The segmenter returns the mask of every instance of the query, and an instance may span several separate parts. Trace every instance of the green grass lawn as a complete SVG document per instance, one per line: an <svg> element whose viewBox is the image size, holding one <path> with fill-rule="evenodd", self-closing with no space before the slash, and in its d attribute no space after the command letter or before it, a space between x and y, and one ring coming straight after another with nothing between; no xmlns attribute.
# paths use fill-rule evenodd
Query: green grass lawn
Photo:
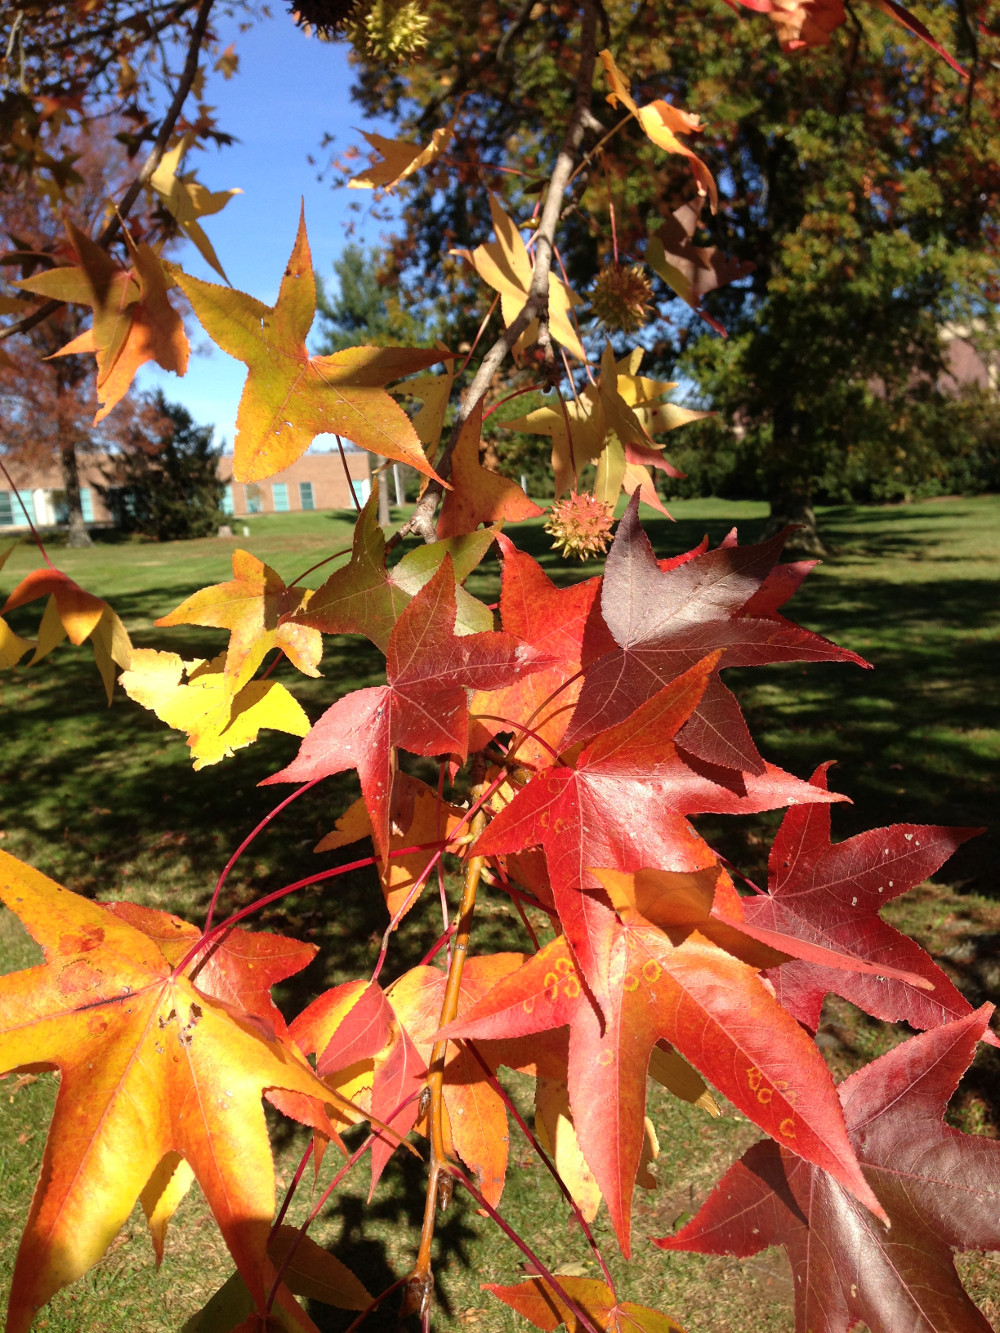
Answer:
<svg viewBox="0 0 1000 1333"><path fill-rule="evenodd" d="M765 757L804 777L822 760L837 759L830 782L854 802L833 811L835 837L895 821L987 826L988 833L964 846L936 882L894 903L886 914L925 943L975 1003L997 993L1000 913L995 872L998 854L1000 496L891 507L835 508L820 515L834 555L813 573L788 609L793 618L868 657L874 671L844 665L784 666L730 674ZM219 766L192 773L184 740L120 693L107 709L90 649L59 648L43 664L0 674L5 723L0 783L0 846L76 890L105 899L130 898L198 920L228 852L275 803L275 793L256 784L295 755L298 740L272 732ZM666 1309L692 1333L790 1330L790 1286L783 1254L774 1250L749 1263L654 1253L643 1237L664 1234L695 1207L714 1178L757 1134L731 1110L718 1122L663 1095L650 1103L661 1146L658 1190L636 1201L636 1253L622 1295ZM353 515L342 513L251 517L249 537L164 544L99 544L87 551L53 550L55 563L118 610L138 645L209 656L225 646L225 632L186 627L159 631L152 623L197 588L231 577L231 549L242 544L288 579L350 544ZM231 1270L195 1189L172 1226L164 1268L156 1275L141 1215L135 1215L101 1266L42 1311L36 1326L64 1333L178 1328ZM323 955L279 997L291 1013L326 985L370 972L387 919L373 880L360 873L290 900L286 918L265 915L261 923L317 942ZM332 1242L374 1292L407 1270L424 1195L419 1164L405 1161L391 1171L366 1211L366 1165L359 1166L314 1234ZM442 1329L470 1325L490 1330L525 1326L479 1290L481 1280L512 1282L521 1275L519 1254L458 1195L440 1226ZM309 793L259 839L228 883L228 908L327 865L311 850L357 792L356 779L343 774ZM47 1075L0 1084L0 1285L5 1283L39 1163L56 1080ZM512 1139L512 1171L502 1209L549 1265L588 1264L589 1254L529 1147ZM735 523L743 541L754 540L763 525L764 505L706 500L674 504L675 522L643 517L659 554L688 550L707 532L714 543ZM318 681L278 668L313 720L338 696L370 681L382 657L358 639L331 639ZM831 1004L823 1022L830 1059L839 1077L899 1039L903 1032L870 1022L846 1004ZM717 822L711 832L746 873L762 880L775 816ZM953 1111L962 1128L996 1135L1000 1117L998 1064L982 1060ZM430 894L395 937L385 981L419 961L435 917ZM486 897L477 937L483 949L523 946L506 902ZM598 571L556 559L538 522L518 526L515 537L562 583ZM37 957L15 919L0 916L0 972L25 966ZM1000 1266L988 1259L962 1260L985 1311L1000 1312ZM21 546L0 575L4 593L38 562L33 548ZM302 1143L286 1124L277 1128L279 1172L287 1180ZM494 601L499 586L492 558L468 582L471 592ZM12 616L14 629L33 635L40 606ZM615 1245L602 1212L595 1229L610 1255ZM320 1327L342 1329L345 1319L315 1311ZM371 1328L396 1327L391 1310ZM516 1100L529 1093L514 1079Z"/></svg>

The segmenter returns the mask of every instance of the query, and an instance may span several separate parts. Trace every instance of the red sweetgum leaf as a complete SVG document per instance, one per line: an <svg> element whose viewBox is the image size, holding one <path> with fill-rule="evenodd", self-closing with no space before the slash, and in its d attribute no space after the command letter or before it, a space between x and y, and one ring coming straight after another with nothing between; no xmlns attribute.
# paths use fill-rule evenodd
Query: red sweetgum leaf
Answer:
<svg viewBox="0 0 1000 1333"><path fill-rule="evenodd" d="M438 536L445 538L473 532L482 523L490 524L503 521L513 522L541 515L544 511L528 497L517 483L483 467L480 461L480 447L484 401L480 399L463 425L451 459L451 478L453 489L446 493L438 523Z"/></svg>
<svg viewBox="0 0 1000 1333"><path fill-rule="evenodd" d="M289 1031L304 1054L318 1054L317 1068L329 1085L352 1097L360 1088L368 1091L372 1116L382 1125L390 1126L394 1137L379 1134L371 1149L371 1198L381 1176L400 1139L410 1133L419 1113L417 1098L427 1074L425 1064L405 1029L400 1025L385 994L374 982L351 981L321 994L293 1022Z"/></svg>
<svg viewBox="0 0 1000 1333"><path fill-rule="evenodd" d="M725 650L722 667L753 666L785 661L848 661L867 666L861 657L776 615L747 614L746 608L775 567L786 534L744 548L731 543L662 568L638 520L638 497L632 496L607 557L602 592L602 613L618 647L587 667L578 703L563 740L571 745L621 721L659 689L713 650ZM766 771L735 698L715 674L679 742L696 760L749 775Z"/></svg>
<svg viewBox="0 0 1000 1333"><path fill-rule="evenodd" d="M757 1125L807 1159L825 1167L868 1207L881 1211L855 1162L830 1074L817 1048L793 1018L776 1002L753 966L719 947L700 930L684 924L661 929L638 917L620 923L609 910L608 1001L602 1021L563 935L549 943L439 1034L446 1037L497 1038L523 1037L567 1024L570 1028L568 1078L570 1102L579 1143L604 1197L624 1254L630 1253L630 1205L643 1142L647 1068L653 1046L665 1038ZM759 958L759 946L748 940L747 956Z"/></svg>
<svg viewBox="0 0 1000 1333"><path fill-rule="evenodd" d="M159 627L192 624L230 630L230 642L226 656L225 675L228 688L235 693L252 678L267 652L280 648L299 671L314 677L319 675L318 664L322 655L322 640L318 631L297 623L284 623L282 619L303 607L311 596L310 590L299 587L288 588L276 572L248 552L238 549L233 552L233 580L198 590L173 611L153 622Z"/></svg>
<svg viewBox="0 0 1000 1333"><path fill-rule="evenodd" d="M756 1143L723 1177L697 1215L676 1235L655 1241L661 1248L746 1257L772 1245L784 1245L794 1269L796 1333L847 1333L861 1321L876 1333L990 1333L991 1326L968 1297L954 1268L954 1251L1000 1249L1000 1143L960 1133L942 1122L949 1101L985 1033L992 1007L987 1004L975 1012L914 1037L850 1076L838 1089L849 1133L863 1172L892 1225L888 1231L822 1170L791 1155L778 1141Z"/></svg>
<svg viewBox="0 0 1000 1333"><path fill-rule="evenodd" d="M275 474L299 458L319 433L339 433L372 452L409 464L425 475L436 476L404 411L385 390L385 385L441 360L440 349L357 347L322 357L310 357L305 341L315 314L315 282L303 214L300 218L296 240L273 308L239 291L195 278L176 268L175 276L207 333L223 351L246 364L249 372L238 409L233 476L239 482L253 482Z"/></svg>
<svg viewBox="0 0 1000 1333"><path fill-rule="evenodd" d="M343 697L320 717L290 765L266 779L264 783L308 781L356 767L371 820L373 840L378 858L385 860L389 846L389 823L394 771L393 748L399 746L421 755L455 754L464 760L468 751L468 690L503 686L548 663L546 656L506 633L455 634L456 602L452 560L447 554L439 570L403 610L390 636L387 651L387 685L357 690Z"/></svg>
<svg viewBox="0 0 1000 1333"><path fill-rule="evenodd" d="M477 854L515 853L538 844L544 848L556 909L587 982L602 1007L606 1000L605 977L609 914L594 866L629 872L650 868L682 872L696 871L716 863L716 855L690 825L686 816L698 813L754 813L794 802L842 800L766 763L762 775L744 774L742 782L726 787L687 764L676 743L714 671L719 654L712 654L658 691L623 722L599 734L580 753L575 763L541 769L493 820L474 846Z"/></svg>
<svg viewBox="0 0 1000 1333"><path fill-rule="evenodd" d="M814 1033L818 1027L823 999L831 990L874 1016L889 1022L905 1021L922 1030L971 1013L973 1008L922 948L879 917L880 908L932 875L964 841L983 830L914 825L896 825L860 834L832 845L829 806L813 805L791 808L782 822L769 856L769 894L743 900L746 923L863 957L871 963L875 976L824 967L817 961L795 960L769 974L782 1005ZM826 764L815 770L810 783L818 790L826 791Z"/></svg>
<svg viewBox="0 0 1000 1333"><path fill-rule="evenodd" d="M529 726L540 739L557 750L578 695L580 669L615 647L598 609L601 580L596 577L558 589L531 556L519 550L502 534L497 539L503 558L500 610L502 628L552 657L552 664L499 691L479 691L472 697L471 713L489 715L474 723L490 737L521 725ZM552 755L533 735L525 735L516 752L516 760L529 766L548 765ZM496 719L510 720L511 727Z"/></svg>
<svg viewBox="0 0 1000 1333"><path fill-rule="evenodd" d="M609 1333L683 1333L683 1329L670 1317L652 1309L629 1302L619 1303L611 1289L601 1280L556 1275L561 1287L583 1312L590 1317L598 1328ZM515 1285L483 1284L483 1289L500 1299L539 1328L550 1332L565 1322L569 1333L579 1333L583 1326L554 1289L541 1278L533 1278Z"/></svg>
<svg viewBox="0 0 1000 1333"><path fill-rule="evenodd" d="M141 1195L151 1224L163 1228L179 1196L169 1184L183 1158L197 1179L259 1310L276 1273L265 1251L274 1208L274 1172L261 1098L268 1089L284 1089L335 1107L344 1103L318 1080L292 1045L265 1038L259 1027L175 972L156 941L106 908L71 893L8 855L0 853L0 897L19 917L45 952L44 964L0 978L0 1072L43 1064L62 1072L38 1186L30 1208L12 1282L7 1327L10 1333L25 1333L39 1307L101 1258Z"/></svg>

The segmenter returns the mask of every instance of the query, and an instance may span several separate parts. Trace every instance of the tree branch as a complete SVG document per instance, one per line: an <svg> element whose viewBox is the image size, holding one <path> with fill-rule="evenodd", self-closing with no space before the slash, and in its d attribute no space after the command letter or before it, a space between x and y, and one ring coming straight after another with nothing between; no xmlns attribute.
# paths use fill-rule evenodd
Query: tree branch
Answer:
<svg viewBox="0 0 1000 1333"><path fill-rule="evenodd" d="M541 326L540 343L551 352L547 325L549 277L554 250L555 235L562 208L563 197L572 177L577 154L585 132L592 119L591 104L596 53L597 7L595 0L584 0L575 98L566 133L552 172L540 221L536 231L532 280L526 301L517 317L490 347L467 389L444 451L435 468L445 481L450 475L452 455L463 425L488 388L493 376L530 323L538 317ZM443 489L439 482L430 481L410 518L396 533L392 544L415 532L427 543L436 540L434 517Z"/></svg>
<svg viewBox="0 0 1000 1333"><path fill-rule="evenodd" d="M116 237L137 197L160 163L197 73L202 41L206 33L209 16L214 0L202 0L188 47L186 61L173 99L165 116L148 157L111 218L95 242L105 250ZM66 303L58 300L50 300L28 315L0 329L0 341L19 333L26 333L47 319Z"/></svg>

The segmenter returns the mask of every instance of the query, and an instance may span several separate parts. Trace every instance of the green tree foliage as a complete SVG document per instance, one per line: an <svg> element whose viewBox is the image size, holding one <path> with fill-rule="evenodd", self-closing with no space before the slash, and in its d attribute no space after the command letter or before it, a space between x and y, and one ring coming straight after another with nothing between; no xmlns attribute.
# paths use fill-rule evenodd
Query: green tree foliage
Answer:
<svg viewBox="0 0 1000 1333"><path fill-rule="evenodd" d="M321 355L360 345L401 346L433 340L433 335L418 312L416 301L402 302L391 272L380 266L380 255L355 243L348 243L333 264L337 290L332 294L322 282L317 281L317 312L318 336L313 339Z"/></svg>
<svg viewBox="0 0 1000 1333"><path fill-rule="evenodd" d="M639 102L658 97L702 113L704 133L697 149L719 172L720 207L696 237L756 266L753 277L709 295L707 306L731 333L722 342L666 289L658 287L658 320L646 335L663 371L680 370L722 418L688 431L681 444L700 484L771 498L776 518L802 518L816 494L904 494L928 477L946 476L955 409L950 396L934 389L944 367L941 332L947 323L991 319L1000 190L999 72L977 58L974 19L947 5L934 16L935 34L972 65L973 85L969 92L928 47L900 42L897 28L869 11L838 29L822 51L782 53L755 21L738 21L720 5L704 2L680 7L667 24L654 6L607 5L610 42ZM572 49L563 39L573 14L557 5L475 7L456 3L434 5L434 40L425 57L402 69L369 51L354 92L368 111L394 117L415 138L445 120L474 76L476 97L463 103L449 161L398 187L406 201L403 238L395 250L404 271L437 269L439 283L457 276L436 264L441 247L480 243L485 229L472 200L512 144L544 173L559 145L546 127L563 119L572 90ZM623 261L651 260L646 241L693 192L683 158L663 159L630 119L580 169L560 241L560 254L572 280L584 290L611 261L609 213L614 208L618 252ZM529 209L531 181L519 181Z"/></svg>
<svg viewBox="0 0 1000 1333"><path fill-rule="evenodd" d="M137 532L158 541L179 540L212 535L221 520L220 507L224 486L217 473L221 447L213 444L213 427L197 425L189 412L181 404L169 403L159 391L141 421L133 430L128 444L117 454L103 494L120 528L127 532Z"/></svg>

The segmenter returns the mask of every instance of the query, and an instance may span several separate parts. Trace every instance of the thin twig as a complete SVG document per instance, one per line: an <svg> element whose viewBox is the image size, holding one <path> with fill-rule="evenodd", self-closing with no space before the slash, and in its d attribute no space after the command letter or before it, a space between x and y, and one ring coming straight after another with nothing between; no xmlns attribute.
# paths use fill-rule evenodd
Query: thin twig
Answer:
<svg viewBox="0 0 1000 1333"><path fill-rule="evenodd" d="M436 469L441 479L448 480L451 470L451 458L463 425L487 390L495 373L533 320L539 318L543 346L547 331L548 292L555 234L561 213L564 194L572 174L577 154L590 117L596 50L597 11L595 0L584 0L575 101L565 136L550 178L544 206L535 236L532 282L524 306L511 324L497 339L486 354L465 393L449 438ZM399 531L398 538L414 533L427 542L435 541L436 534L433 518L443 491L440 482L431 480L410 518Z"/></svg>

